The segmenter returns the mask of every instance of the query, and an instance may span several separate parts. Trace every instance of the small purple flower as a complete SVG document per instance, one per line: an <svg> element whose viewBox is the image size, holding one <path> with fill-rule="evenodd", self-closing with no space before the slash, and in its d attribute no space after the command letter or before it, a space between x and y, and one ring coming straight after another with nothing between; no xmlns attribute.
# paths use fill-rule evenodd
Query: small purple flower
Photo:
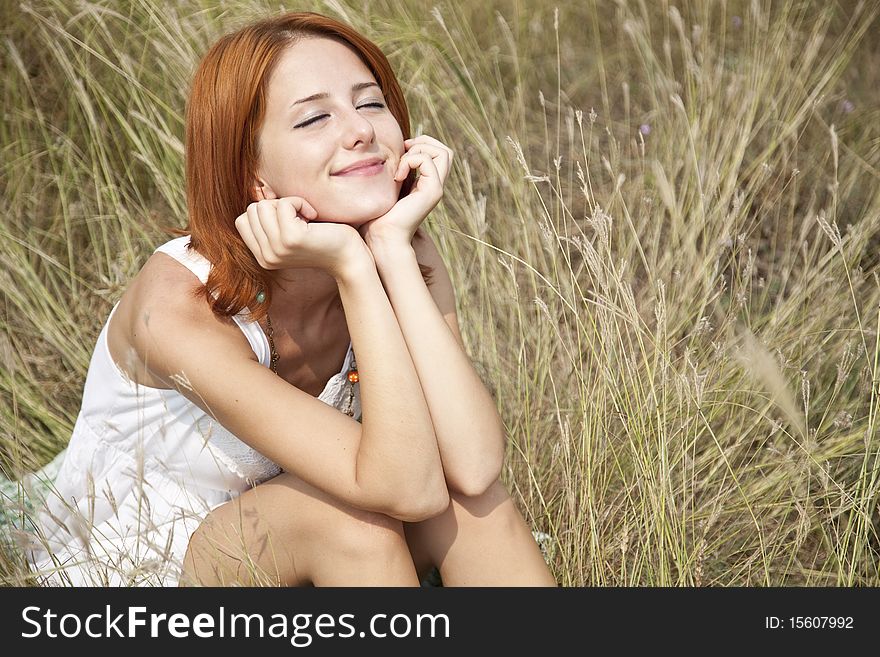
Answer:
<svg viewBox="0 0 880 657"><path fill-rule="evenodd" d="M732 18L732 25L735 29L739 29L742 27L743 21L741 17L735 14Z"/></svg>
<svg viewBox="0 0 880 657"><path fill-rule="evenodd" d="M846 114L851 113L855 108L854 103L847 98L840 103L840 107L842 111Z"/></svg>
<svg viewBox="0 0 880 657"><path fill-rule="evenodd" d="M649 135L651 131L651 127L649 124L645 123L640 125L639 130L640 133L645 136Z"/></svg>

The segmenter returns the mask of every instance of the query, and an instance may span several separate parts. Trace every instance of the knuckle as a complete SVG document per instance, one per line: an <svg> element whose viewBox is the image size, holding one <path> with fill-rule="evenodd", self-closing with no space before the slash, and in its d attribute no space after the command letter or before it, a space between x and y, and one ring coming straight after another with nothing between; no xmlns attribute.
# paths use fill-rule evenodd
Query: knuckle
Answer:
<svg viewBox="0 0 880 657"><path fill-rule="evenodd" d="M288 250L292 250L296 248L298 244L296 237L291 235L287 233L283 233L280 237L280 240L282 247Z"/></svg>
<svg viewBox="0 0 880 657"><path fill-rule="evenodd" d="M290 212L295 218L299 209L303 204L303 200L298 197L288 197L283 200L283 205L285 209L290 211ZM281 204L279 201L279 207Z"/></svg>
<svg viewBox="0 0 880 657"><path fill-rule="evenodd" d="M295 229L297 228L292 226L286 228L280 232L279 238L282 245L285 249L294 249L300 246L302 237L300 235L301 231Z"/></svg>

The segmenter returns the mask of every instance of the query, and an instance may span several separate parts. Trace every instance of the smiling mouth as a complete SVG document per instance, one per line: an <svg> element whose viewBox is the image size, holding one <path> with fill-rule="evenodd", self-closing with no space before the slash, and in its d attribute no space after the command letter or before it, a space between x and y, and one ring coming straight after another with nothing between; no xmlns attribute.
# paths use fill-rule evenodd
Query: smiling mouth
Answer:
<svg viewBox="0 0 880 657"><path fill-rule="evenodd" d="M373 165L364 166L349 170L345 172L333 174L334 176L341 177L356 177L373 176L383 171L385 166L385 161L372 164Z"/></svg>

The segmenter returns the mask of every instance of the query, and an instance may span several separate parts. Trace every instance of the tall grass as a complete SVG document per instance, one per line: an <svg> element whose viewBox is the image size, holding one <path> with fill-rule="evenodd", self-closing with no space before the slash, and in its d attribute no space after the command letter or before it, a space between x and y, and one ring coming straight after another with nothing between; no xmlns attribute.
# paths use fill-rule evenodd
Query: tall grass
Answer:
<svg viewBox="0 0 880 657"><path fill-rule="evenodd" d="M286 7L335 15L371 36L389 56L404 86L415 132L434 135L457 152L443 200L426 222L451 269L466 346L497 401L511 438L504 479L533 529L551 534L551 567L562 585L880 585L880 529L877 426L880 307L880 62L877 3L603 1L549 4L537 0L475 3L324 0ZM3 309L0 424L0 468L13 480L43 465L66 444L75 419L92 347L110 309L155 246L168 239L159 226L184 224L182 136L187 84L198 58L218 36L277 7L275 3L38 0L4 8L2 54L3 97L0 249ZM6 582L23 582L24 565L9 548L0 559Z"/></svg>

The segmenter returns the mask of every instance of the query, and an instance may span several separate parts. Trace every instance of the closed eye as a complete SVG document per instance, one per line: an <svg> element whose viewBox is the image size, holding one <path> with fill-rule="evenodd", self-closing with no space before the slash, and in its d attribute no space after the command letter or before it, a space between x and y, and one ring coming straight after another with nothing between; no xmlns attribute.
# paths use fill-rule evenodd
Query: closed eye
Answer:
<svg viewBox="0 0 880 657"><path fill-rule="evenodd" d="M312 118L307 121L293 127L298 128L306 127L315 123L330 116L326 114L322 114ZM382 103L378 102L373 102L371 103L366 103L358 107L358 109L366 107L384 108L386 106Z"/></svg>

